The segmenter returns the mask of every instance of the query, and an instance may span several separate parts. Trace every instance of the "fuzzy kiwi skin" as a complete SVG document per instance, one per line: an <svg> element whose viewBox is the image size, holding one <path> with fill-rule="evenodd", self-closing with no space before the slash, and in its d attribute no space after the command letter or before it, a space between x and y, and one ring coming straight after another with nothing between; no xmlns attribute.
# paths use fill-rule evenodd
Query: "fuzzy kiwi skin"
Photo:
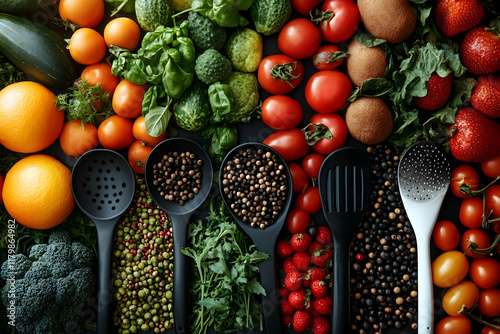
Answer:
<svg viewBox="0 0 500 334"><path fill-rule="evenodd" d="M391 44L397 44L402 42L409 38L415 29L416 23L416 16L412 9L408 0L358 0L357 2L362 22L366 28L375 38L384 39Z"/></svg>
<svg viewBox="0 0 500 334"><path fill-rule="evenodd" d="M384 76L386 69L388 65L385 52L380 46L368 47L361 44L354 39L353 38L348 46L347 51L349 55L346 60L346 67L348 75L354 85L360 87L365 80L372 78L380 78Z"/></svg>
<svg viewBox="0 0 500 334"><path fill-rule="evenodd" d="M379 98L367 97L361 97L350 104L346 112L345 119L348 130L353 138L363 143L370 145L376 144L383 141L392 133L393 125L393 119L392 114L389 108L383 100Z"/></svg>

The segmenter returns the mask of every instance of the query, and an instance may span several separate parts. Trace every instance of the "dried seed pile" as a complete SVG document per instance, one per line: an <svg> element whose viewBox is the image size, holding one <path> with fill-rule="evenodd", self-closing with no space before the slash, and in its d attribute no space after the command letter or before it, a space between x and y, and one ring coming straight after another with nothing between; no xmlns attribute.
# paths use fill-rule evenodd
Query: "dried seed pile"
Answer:
<svg viewBox="0 0 500 334"><path fill-rule="evenodd" d="M161 161L153 166L153 184L157 189L162 197L169 201L174 201L182 205L192 198L201 190L202 182L202 169L203 161L197 158L195 154L189 151L185 152L169 151L162 157Z"/></svg>
<svg viewBox="0 0 500 334"><path fill-rule="evenodd" d="M398 153L389 147L379 146L367 148L372 164L372 191L367 207L367 212L351 245L351 305L353 305L353 315L351 331L358 334L373 333L379 334L389 327L401 328L411 321L411 328L416 328L417 296L417 259L415 235L405 212L397 184Z"/></svg>
<svg viewBox="0 0 500 334"><path fill-rule="evenodd" d="M285 166L281 163L276 155L265 149L249 147L240 150L230 158L223 168L222 173L223 194L230 205L230 209L253 227L259 227L263 229L275 222L279 214L283 210L286 200L286 196L288 183L285 171Z"/></svg>

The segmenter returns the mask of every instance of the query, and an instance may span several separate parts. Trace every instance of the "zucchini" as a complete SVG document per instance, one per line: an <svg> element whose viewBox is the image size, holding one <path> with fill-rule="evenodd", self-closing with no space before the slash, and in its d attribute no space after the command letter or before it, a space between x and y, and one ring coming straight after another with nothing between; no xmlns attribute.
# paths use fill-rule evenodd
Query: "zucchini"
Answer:
<svg viewBox="0 0 500 334"><path fill-rule="evenodd" d="M0 0L0 12L16 13L20 13L33 12L45 8L49 7L55 4L58 0Z"/></svg>
<svg viewBox="0 0 500 334"><path fill-rule="evenodd" d="M144 30L149 31L154 31L159 25L164 26L168 26L172 24L173 6L171 0L135 0L135 9L137 20L139 24Z"/></svg>
<svg viewBox="0 0 500 334"><path fill-rule="evenodd" d="M0 51L15 65L25 73L42 83L52 88L65 88L71 85L74 79L74 73L72 60L66 48L67 44L62 36L49 28L10 14L0 13Z"/></svg>

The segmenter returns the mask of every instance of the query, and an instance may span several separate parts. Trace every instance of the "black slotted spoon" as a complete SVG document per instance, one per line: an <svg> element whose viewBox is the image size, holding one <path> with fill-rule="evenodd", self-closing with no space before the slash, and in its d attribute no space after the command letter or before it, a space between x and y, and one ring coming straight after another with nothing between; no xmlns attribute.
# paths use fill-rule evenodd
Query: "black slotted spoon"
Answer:
<svg viewBox="0 0 500 334"><path fill-rule="evenodd" d="M127 160L117 152L106 149L94 149L83 154L76 162L73 168L71 179L73 195L78 206L94 223L97 229L99 262L98 267L98 305L97 334L109 334L110 306L113 300L111 285L111 263L112 243L115 226L121 217L130 207L134 197L135 189L135 176Z"/></svg>
<svg viewBox="0 0 500 334"><path fill-rule="evenodd" d="M371 166L367 153L352 147L344 147L330 154L323 163L320 170L318 180L321 201L324 215L332 231L334 245L333 256L333 300L331 333L344 334L349 332L349 299L350 295L349 290L350 283L349 272L349 251L351 240L362 218L368 198L371 185Z"/></svg>

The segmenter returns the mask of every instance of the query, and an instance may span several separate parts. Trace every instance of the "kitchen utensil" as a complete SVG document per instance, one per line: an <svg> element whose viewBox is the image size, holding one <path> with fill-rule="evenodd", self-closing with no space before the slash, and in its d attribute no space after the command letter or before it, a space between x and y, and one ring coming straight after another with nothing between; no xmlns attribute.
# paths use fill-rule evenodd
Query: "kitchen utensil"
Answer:
<svg viewBox="0 0 500 334"><path fill-rule="evenodd" d="M135 192L135 176L127 160L117 152L106 149L96 149L85 152L76 162L72 171L71 181L73 194L76 202L80 208L96 225L98 240L98 301L97 334L110 334L109 328L110 314L110 305L113 299L111 287L111 263L112 243L115 226L123 214L130 208Z"/></svg>
<svg viewBox="0 0 500 334"><path fill-rule="evenodd" d="M321 201L324 215L332 231L333 239L333 291L332 324L331 333L344 334L349 332L349 288L350 284L349 273L349 249L352 237L362 218L369 194L371 183L370 179L371 167L368 156L365 152L353 147L344 147L333 152L324 161L320 169L318 180Z"/></svg>
<svg viewBox="0 0 500 334"><path fill-rule="evenodd" d="M181 249L186 246L189 221L194 212L204 203L212 188L213 180L213 170L210 158L203 148L193 141L188 139L178 137L165 140L156 146L151 152L147 160L145 168L145 178L148 191L152 199L162 210L166 212L172 221L174 245L174 320L177 334L187 333L189 328L188 320L187 299L187 293L188 289L186 272L187 266L187 257L181 253ZM176 202L166 200L159 192L153 182L153 166L159 162L168 151L176 151L180 153L188 151L195 154L197 158L203 161L201 168L202 176L202 183L199 193L182 205Z"/></svg>
<svg viewBox="0 0 500 334"><path fill-rule="evenodd" d="M282 327L280 319L279 296L277 286L275 267L275 243L285 221L292 197L293 184L292 183L292 177L286 163L278 153L273 149L265 144L254 142L248 142L240 145L232 149L225 157L221 165L221 172L219 176L219 182L220 192L225 204L238 224L250 237L258 250L269 254L269 257L259 263L260 279L261 284L266 292L266 296L262 296L262 305L265 324L265 332L269 334L276 334L282 332ZM230 205L225 197L222 189L223 183L223 174L222 170L229 160L239 151L246 148L263 149L277 156L280 163L286 168L282 171L286 173L287 185L286 201L283 206L283 210L279 214L275 222L263 229L256 227L251 227L249 223L245 222L236 214L230 209Z"/></svg>
<svg viewBox="0 0 500 334"><path fill-rule="evenodd" d="M451 166L449 161L442 151L433 143L428 141L420 141L409 147L403 154L398 167L398 182L403 204L410 222L415 232L417 245L418 271L418 334L433 333L433 292L430 255L430 243L431 235L447 190L449 186Z"/></svg>

